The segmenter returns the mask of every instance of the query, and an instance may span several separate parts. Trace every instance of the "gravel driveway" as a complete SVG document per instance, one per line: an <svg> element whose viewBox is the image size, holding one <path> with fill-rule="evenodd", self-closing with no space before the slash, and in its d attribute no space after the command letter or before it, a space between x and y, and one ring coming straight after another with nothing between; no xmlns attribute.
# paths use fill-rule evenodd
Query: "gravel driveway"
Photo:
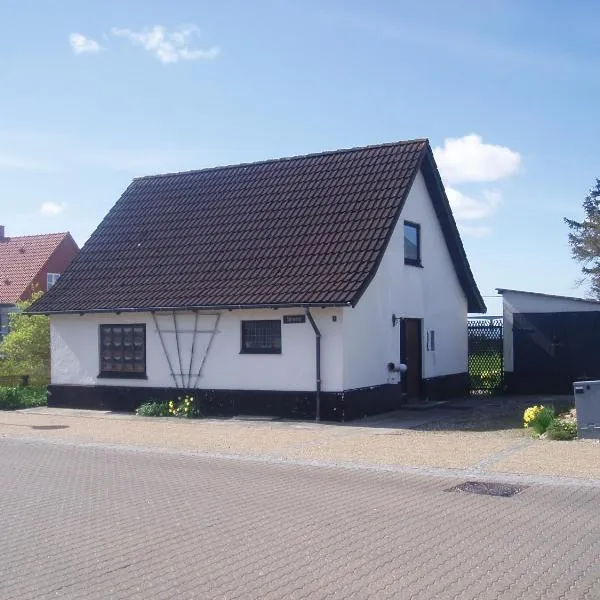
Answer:
<svg viewBox="0 0 600 600"><path fill-rule="evenodd" d="M242 456L271 461L316 461L330 463L433 469L466 469L481 473L511 473L550 476L562 476L600 480L600 444L595 441L560 442L533 440L520 424L523 405L548 401L543 398L484 400L473 408L473 403L426 411L401 411L382 417L345 425L232 419L182 420L170 418L146 418L102 412L44 408L0 413L0 437L39 438L76 442L124 445L208 453L213 455Z"/></svg>

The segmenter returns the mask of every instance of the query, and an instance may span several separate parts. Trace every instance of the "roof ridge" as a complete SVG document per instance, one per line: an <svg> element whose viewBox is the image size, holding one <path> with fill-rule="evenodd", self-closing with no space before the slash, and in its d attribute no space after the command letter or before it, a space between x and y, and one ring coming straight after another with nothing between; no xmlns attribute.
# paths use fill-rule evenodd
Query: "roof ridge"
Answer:
<svg viewBox="0 0 600 600"><path fill-rule="evenodd" d="M65 232L57 232L41 234L33 234L13 236L6 236L5 234L4 240L9 241L26 238L41 237L68 235L71 233L67 231Z"/></svg>
<svg viewBox="0 0 600 600"><path fill-rule="evenodd" d="M323 156L328 156L353 152L413 144L422 143L429 144L429 138L416 138L414 139L360 146L303 154L293 155L285 157L266 159L257 161L215 166L176 172L171 172L140 176L133 179L135 181L150 179L171 177L211 171L225 170L242 167L269 164Z"/></svg>

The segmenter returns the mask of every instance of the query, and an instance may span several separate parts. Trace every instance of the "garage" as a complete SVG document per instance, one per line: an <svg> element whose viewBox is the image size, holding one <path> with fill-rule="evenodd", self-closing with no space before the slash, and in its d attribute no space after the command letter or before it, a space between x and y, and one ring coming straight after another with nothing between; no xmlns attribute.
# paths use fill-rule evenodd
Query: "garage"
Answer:
<svg viewBox="0 0 600 600"><path fill-rule="evenodd" d="M514 394L571 394L573 380L600 379L600 301L500 288L496 290L503 296L503 328L504 379L506 392Z"/></svg>

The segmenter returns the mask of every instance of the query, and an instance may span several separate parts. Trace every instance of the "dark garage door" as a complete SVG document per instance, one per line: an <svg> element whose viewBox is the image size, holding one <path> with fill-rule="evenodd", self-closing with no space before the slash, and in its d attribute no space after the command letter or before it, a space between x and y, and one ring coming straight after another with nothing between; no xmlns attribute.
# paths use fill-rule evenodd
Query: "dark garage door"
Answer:
<svg viewBox="0 0 600 600"><path fill-rule="evenodd" d="M539 313L514 314L513 331L513 344L514 372L511 388L516 393L572 394L572 381L580 379L600 379L600 312Z"/></svg>

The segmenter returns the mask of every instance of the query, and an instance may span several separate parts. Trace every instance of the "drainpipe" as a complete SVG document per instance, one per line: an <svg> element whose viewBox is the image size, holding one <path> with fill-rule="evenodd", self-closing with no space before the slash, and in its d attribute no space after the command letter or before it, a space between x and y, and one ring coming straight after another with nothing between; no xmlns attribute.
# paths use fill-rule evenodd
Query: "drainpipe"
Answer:
<svg viewBox="0 0 600 600"><path fill-rule="evenodd" d="M321 333L317 326L315 321L310 311L310 308L306 307L306 313L307 317L315 333L316 340L316 422L320 422L320 402L321 380Z"/></svg>

